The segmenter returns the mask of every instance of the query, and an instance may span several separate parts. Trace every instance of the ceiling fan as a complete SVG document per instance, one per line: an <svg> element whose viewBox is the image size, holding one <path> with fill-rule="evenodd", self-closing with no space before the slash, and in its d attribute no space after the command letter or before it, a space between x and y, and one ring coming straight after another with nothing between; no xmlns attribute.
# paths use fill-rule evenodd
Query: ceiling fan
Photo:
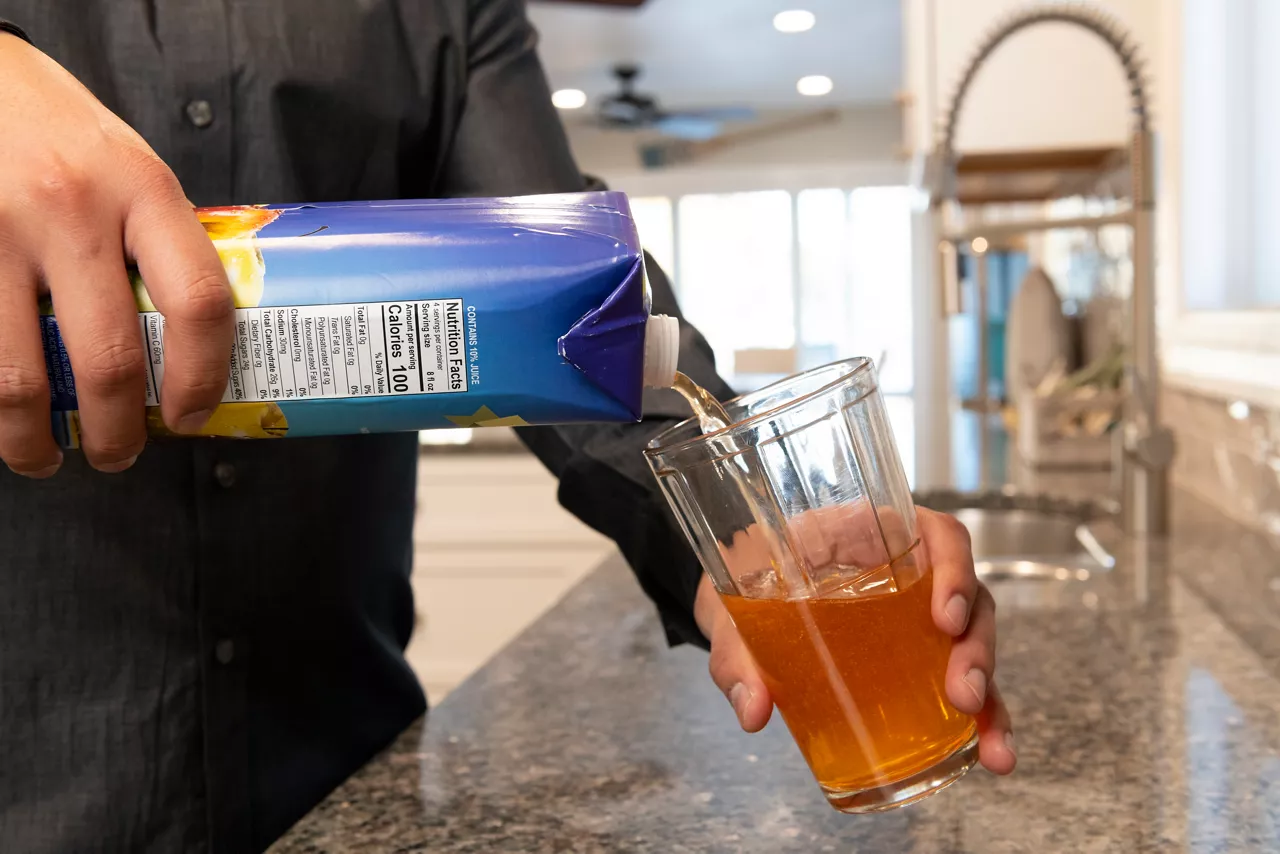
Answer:
<svg viewBox="0 0 1280 854"><path fill-rule="evenodd" d="M740 145L769 138L782 137L815 127L839 122L842 114L836 109L825 109L814 112L786 116L769 122L757 123L745 128L707 139L670 138L647 142L639 145L637 151L641 164L645 169L654 170L689 164L706 156Z"/></svg>
<svg viewBox="0 0 1280 854"><path fill-rule="evenodd" d="M749 121L756 117L755 111L745 107L727 107L714 109L667 111L662 108L654 95L637 91L635 83L641 72L640 66L620 63L613 68L613 74L618 82L617 92L600 99L597 109L597 121L605 127L624 130L655 130L666 136L678 139L702 141L713 139L721 134L724 123Z"/></svg>

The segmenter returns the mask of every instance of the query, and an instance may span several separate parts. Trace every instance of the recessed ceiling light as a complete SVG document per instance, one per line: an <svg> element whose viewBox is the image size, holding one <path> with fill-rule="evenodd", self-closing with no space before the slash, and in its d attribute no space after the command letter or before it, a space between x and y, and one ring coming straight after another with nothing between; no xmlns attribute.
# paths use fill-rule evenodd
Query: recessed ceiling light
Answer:
<svg viewBox="0 0 1280 854"><path fill-rule="evenodd" d="M823 75L809 75L799 79L796 85L797 91L802 95L814 97L826 95L832 91L833 85L831 78Z"/></svg>
<svg viewBox="0 0 1280 854"><path fill-rule="evenodd" d="M816 22L816 17L812 12L805 10L788 10L777 13L772 21L776 30L783 33L798 33L805 32L813 28Z"/></svg>
<svg viewBox="0 0 1280 854"><path fill-rule="evenodd" d="M586 105L587 101L586 95L582 90L574 89L562 89L554 92L552 96L552 103L556 108L569 110L578 109Z"/></svg>

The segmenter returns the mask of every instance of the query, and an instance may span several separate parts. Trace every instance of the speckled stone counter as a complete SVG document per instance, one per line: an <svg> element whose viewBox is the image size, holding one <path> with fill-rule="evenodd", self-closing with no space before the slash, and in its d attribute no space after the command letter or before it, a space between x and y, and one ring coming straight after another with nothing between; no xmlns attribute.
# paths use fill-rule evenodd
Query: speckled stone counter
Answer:
<svg viewBox="0 0 1280 854"><path fill-rule="evenodd" d="M1169 552L1127 550L1113 573L1081 583L1016 582L998 585L1001 641L998 677L1015 717L1020 763L1016 775L999 780L977 769L949 790L914 807L874 817L841 816L827 806L778 718L760 736L743 735L707 675L705 655L693 649L667 650L651 609L620 562L608 563L292 830L273 850L277 854L304 852L807 852L1280 852L1280 557L1266 542L1180 494Z"/></svg>

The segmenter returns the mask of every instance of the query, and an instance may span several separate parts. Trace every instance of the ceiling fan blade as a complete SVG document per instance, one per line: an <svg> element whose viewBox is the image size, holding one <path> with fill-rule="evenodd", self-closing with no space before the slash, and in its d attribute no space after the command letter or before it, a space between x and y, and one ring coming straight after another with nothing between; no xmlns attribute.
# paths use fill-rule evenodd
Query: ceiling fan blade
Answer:
<svg viewBox="0 0 1280 854"><path fill-rule="evenodd" d="M726 149L745 142L794 133L805 128L839 121L841 113L834 108L791 117L764 125L759 125L707 139L698 140L674 138L643 144L638 149L642 165L647 169L659 169L687 164L706 154Z"/></svg>
<svg viewBox="0 0 1280 854"><path fill-rule="evenodd" d="M713 139L720 134L722 127L721 121L695 114L681 113L663 115L654 121L653 127L664 135L679 139L696 141Z"/></svg>
<svg viewBox="0 0 1280 854"><path fill-rule="evenodd" d="M745 122L754 120L757 116L757 112L753 108L741 106L728 106L726 107L672 111L669 115L674 115L692 117L697 117L725 122Z"/></svg>

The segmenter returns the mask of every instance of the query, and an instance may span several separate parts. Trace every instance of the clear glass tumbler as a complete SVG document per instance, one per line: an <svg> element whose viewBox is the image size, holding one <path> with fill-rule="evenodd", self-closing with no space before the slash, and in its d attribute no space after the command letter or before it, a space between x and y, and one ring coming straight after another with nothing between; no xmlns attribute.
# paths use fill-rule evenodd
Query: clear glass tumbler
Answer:
<svg viewBox="0 0 1280 854"><path fill-rule="evenodd" d="M855 813L879 811L914 802L952 783L973 766L978 751L975 720L951 707L943 683L952 640L934 625L931 614L932 570L917 535L915 510L870 359L853 359L802 373L724 405L732 423L705 435L694 418L656 436L645 453L656 478L757 663L780 712L830 803L838 810Z"/></svg>

